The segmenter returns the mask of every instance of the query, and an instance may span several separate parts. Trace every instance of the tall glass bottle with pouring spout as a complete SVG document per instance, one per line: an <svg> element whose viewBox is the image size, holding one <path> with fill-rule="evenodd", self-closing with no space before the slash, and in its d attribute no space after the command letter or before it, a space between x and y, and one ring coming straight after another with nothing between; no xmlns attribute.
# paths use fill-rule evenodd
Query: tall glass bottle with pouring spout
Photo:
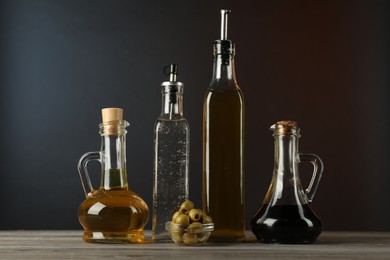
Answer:
<svg viewBox="0 0 390 260"><path fill-rule="evenodd" d="M221 10L221 39L214 41L213 47L214 51L214 60L212 80L205 96L203 108L203 210L214 219L215 228L210 237L210 241L221 242L235 242L245 240L244 193L244 98L235 78L234 60L235 48L233 42L227 39L227 21L229 10Z"/></svg>
<svg viewBox="0 0 390 260"><path fill-rule="evenodd" d="M149 218L149 210L147 205L140 196L130 190L128 186L126 167L126 132L125 128L129 126L129 123L123 119L123 110L119 108L106 108L102 110L103 123L99 124L102 139L101 146L101 151L91 152L84 154L81 158L78 164L78 168L84 191L87 199L80 206L78 212L79 221L85 230L83 237L84 241L88 242L107 243L138 243L143 242L144 238L143 229ZM98 161L101 165L101 183L99 189L94 189L91 182L87 168L87 164L91 161Z"/></svg>
<svg viewBox="0 0 390 260"><path fill-rule="evenodd" d="M317 155L298 153L298 142L300 135L300 129L295 121L281 121L271 126L270 130L274 132L275 142L275 163L272 181L267 194L259 210L252 219L251 223L252 231L261 242L268 243L313 243L322 231L322 226L321 222L313 211L309 206L313 199L322 175L323 168L323 164L321 160ZM303 190L298 172L298 165L302 162L308 162L314 165L314 170L312 178L307 189Z"/></svg>
<svg viewBox="0 0 390 260"><path fill-rule="evenodd" d="M177 73L178 68L176 64L172 64L164 68L164 73L170 77L169 80L161 84L162 98L162 109L161 114L156 121L154 131L154 174L153 197L153 212L152 239L155 241L171 241L169 234L165 229L165 223L171 220L173 215L179 208L182 202L189 198L189 142L190 134L189 125L183 114L183 83L176 81ZM165 70L170 69L169 74Z"/></svg>

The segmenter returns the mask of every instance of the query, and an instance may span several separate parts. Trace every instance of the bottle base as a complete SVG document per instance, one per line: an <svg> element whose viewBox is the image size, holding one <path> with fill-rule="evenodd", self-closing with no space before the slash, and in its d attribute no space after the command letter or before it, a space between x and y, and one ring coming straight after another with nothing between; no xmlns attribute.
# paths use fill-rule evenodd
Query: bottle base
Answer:
<svg viewBox="0 0 390 260"><path fill-rule="evenodd" d="M218 236L214 235L213 237L212 233L208 240L208 242L223 243L237 243L242 242L245 240L245 236L236 236L232 235L228 236L229 235L223 236Z"/></svg>
<svg viewBox="0 0 390 260"><path fill-rule="evenodd" d="M279 205L269 206L268 204L264 204L252 219L251 224L251 228L253 233L261 243L296 244L307 244L314 243L322 231L322 223L307 204L301 205Z"/></svg>
<svg viewBox="0 0 390 260"><path fill-rule="evenodd" d="M278 244L311 244L315 242L317 238L320 234L322 230L321 228L312 228L305 230L300 230L298 229L294 230L288 229L273 231L265 229L252 229L252 231L256 236L257 240L263 243L267 243L269 244L273 243Z"/></svg>
<svg viewBox="0 0 390 260"><path fill-rule="evenodd" d="M88 243L142 243L144 240L144 236L143 231L121 232L100 232L84 231L83 240Z"/></svg>
<svg viewBox="0 0 390 260"><path fill-rule="evenodd" d="M287 240L276 238L257 238L261 243L270 244L311 244L315 242L316 240L316 238L312 239L307 239L291 240Z"/></svg>
<svg viewBox="0 0 390 260"><path fill-rule="evenodd" d="M259 239L258 237L258 241L262 243L269 244L312 244L316 242L316 239L312 239L296 240L288 240L272 239L266 238L268 239Z"/></svg>

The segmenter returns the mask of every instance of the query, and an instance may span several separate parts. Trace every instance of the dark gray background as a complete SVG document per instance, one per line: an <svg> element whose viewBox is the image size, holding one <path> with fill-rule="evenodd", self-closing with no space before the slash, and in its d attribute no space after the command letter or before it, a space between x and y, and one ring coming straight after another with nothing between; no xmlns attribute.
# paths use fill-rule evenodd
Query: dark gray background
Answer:
<svg viewBox="0 0 390 260"><path fill-rule="evenodd" d="M236 44L236 68L238 81L246 99L246 209L248 222L261 203L270 183L273 164L273 138L267 128L276 121L290 119L299 121L302 134L300 151L317 153L326 164L323 178L312 206L323 221L325 230L390 230L389 148L389 97L387 89L389 84L389 5L384 1L301 1L143 1L96 1L11 0L0 2L1 54L0 109L1 113L0 184L0 229L78 229L77 208L84 198L76 166L79 157L85 152L100 149L98 125L101 121L100 108L116 106L125 108L125 118L132 124L128 131L127 152L130 187L139 194L152 206L152 134L154 122L161 110L160 82L165 80L161 68L170 63L179 63L179 79L185 83L184 111L191 128L190 198L201 206L201 130L203 97L212 75L212 42L219 37L219 9L225 8L233 9L229 21L229 36ZM310 176L311 167L301 167L301 176Z"/></svg>

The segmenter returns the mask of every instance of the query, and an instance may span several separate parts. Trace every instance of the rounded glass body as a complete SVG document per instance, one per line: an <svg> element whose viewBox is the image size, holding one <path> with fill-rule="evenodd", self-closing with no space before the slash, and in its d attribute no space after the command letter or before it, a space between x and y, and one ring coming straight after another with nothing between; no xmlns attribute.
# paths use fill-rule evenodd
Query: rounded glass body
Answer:
<svg viewBox="0 0 390 260"><path fill-rule="evenodd" d="M108 190L100 189L93 192L80 206L78 212L78 218L85 231L83 237L86 242L124 243L123 242L139 243L144 240L143 229L148 220L149 212L148 207L144 201L135 193L129 190Z"/></svg>

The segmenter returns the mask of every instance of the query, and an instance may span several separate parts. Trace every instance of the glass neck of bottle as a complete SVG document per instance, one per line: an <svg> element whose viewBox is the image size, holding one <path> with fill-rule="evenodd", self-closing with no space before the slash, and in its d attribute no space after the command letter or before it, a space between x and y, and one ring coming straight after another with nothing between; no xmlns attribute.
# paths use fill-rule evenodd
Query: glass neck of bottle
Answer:
<svg viewBox="0 0 390 260"><path fill-rule="evenodd" d="M302 188L298 172L298 143L300 135L298 134L277 134L275 137L275 164L273 178L270 190L267 194L265 201L265 203L272 205L302 205L308 203L306 195Z"/></svg>
<svg viewBox="0 0 390 260"><path fill-rule="evenodd" d="M296 176L298 172L297 167L296 157L298 153L298 147L299 135L277 135L275 138L275 175L280 173L283 177L292 178L296 178L299 176Z"/></svg>
<svg viewBox="0 0 390 260"><path fill-rule="evenodd" d="M101 188L108 190L127 190L128 188L127 176L126 167L126 138L125 136L126 132L123 127L124 126L119 126L118 129L123 128L119 133L113 134L102 134L102 144L101 149L102 157L102 171Z"/></svg>
<svg viewBox="0 0 390 260"><path fill-rule="evenodd" d="M210 86L213 88L233 89L238 88L235 72L234 62L235 48L234 43L229 40L216 40L213 45L214 60L213 69L213 75Z"/></svg>
<svg viewBox="0 0 390 260"><path fill-rule="evenodd" d="M214 57L213 71L212 84L213 82L224 81L230 81L236 83L235 69L234 66L234 59L233 54L229 53L231 54L215 54Z"/></svg>
<svg viewBox="0 0 390 260"><path fill-rule="evenodd" d="M161 117L167 118L168 119L172 119L179 118L183 117L183 97L181 93L177 92L164 92L162 96L162 108Z"/></svg>

